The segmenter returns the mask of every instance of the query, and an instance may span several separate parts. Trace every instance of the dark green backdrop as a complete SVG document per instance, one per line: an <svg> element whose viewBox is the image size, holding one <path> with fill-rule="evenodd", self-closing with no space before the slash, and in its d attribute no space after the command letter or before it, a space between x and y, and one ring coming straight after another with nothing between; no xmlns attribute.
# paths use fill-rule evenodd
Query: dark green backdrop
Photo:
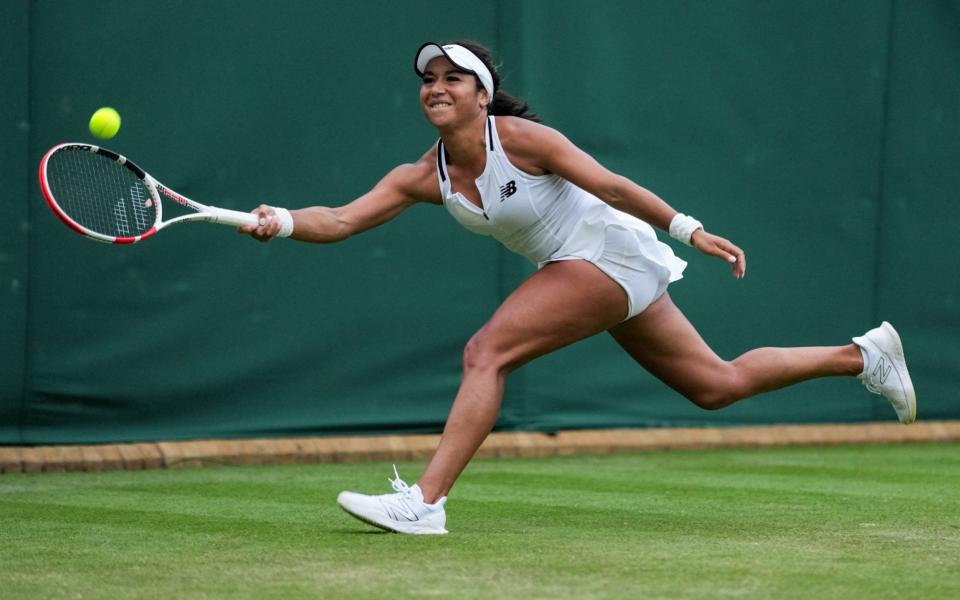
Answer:
<svg viewBox="0 0 960 600"><path fill-rule="evenodd" d="M262 201L293 207L343 203L364 192L394 165L415 160L436 138L418 109L413 53L421 41L471 37L490 45L503 65L504 87L527 98L537 112L603 163L643 184L748 250L749 277L735 283L722 265L676 247L691 266L671 293L719 354L729 358L758 345L838 344L888 318L904 336L923 419L960 418L953 385L960 374L960 325L956 202L960 171L960 2L925 0L671 2L667 1L316 2L9 0L0 4L1 164L4 216L0 223L0 444L439 430L458 384L462 345L532 268L488 239L471 236L438 207L416 207L382 228L331 247L280 241L263 246L219 226L182 225L132 248L99 245L68 232L46 209L37 190L35 170L44 150L60 141L91 141L85 122L97 106L114 105L124 116L123 130L107 146L129 156L178 191L206 202L246 211ZM499 428L518 429L892 420L892 409L852 380L818 381L741 403L722 412L701 412L638 368L604 335L529 364L510 379Z"/></svg>

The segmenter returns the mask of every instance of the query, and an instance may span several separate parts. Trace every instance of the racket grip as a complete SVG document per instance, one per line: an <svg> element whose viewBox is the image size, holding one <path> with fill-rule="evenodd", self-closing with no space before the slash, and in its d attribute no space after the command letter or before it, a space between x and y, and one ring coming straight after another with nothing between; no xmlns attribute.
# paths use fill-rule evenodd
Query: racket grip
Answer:
<svg viewBox="0 0 960 600"><path fill-rule="evenodd" d="M254 226L258 225L258 219L256 215L249 213L220 208L214 207L208 207L207 210L212 216L210 222L222 224L230 226Z"/></svg>

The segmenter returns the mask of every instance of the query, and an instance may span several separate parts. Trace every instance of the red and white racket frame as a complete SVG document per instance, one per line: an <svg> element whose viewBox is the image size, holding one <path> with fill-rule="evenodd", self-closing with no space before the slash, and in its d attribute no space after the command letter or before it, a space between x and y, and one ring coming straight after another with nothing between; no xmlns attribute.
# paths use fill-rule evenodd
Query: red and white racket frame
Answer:
<svg viewBox="0 0 960 600"><path fill-rule="evenodd" d="M59 144L47 151L41 161L39 169L39 181L42 194L47 204L54 214L72 230L91 239L105 243L124 244L136 243L151 237L159 231L173 224L192 221L203 221L231 226L258 225L258 218L253 214L205 205L190 199L161 184L148 173L122 155L95 145L68 142ZM134 236L111 236L93 231L76 222L60 207L50 189L47 178L47 165L50 158L56 151L69 147L98 154L114 161L128 169L145 184L151 195L156 208L156 218L152 227L140 235ZM197 212L176 217L166 221L162 221L162 204L159 194Z"/></svg>

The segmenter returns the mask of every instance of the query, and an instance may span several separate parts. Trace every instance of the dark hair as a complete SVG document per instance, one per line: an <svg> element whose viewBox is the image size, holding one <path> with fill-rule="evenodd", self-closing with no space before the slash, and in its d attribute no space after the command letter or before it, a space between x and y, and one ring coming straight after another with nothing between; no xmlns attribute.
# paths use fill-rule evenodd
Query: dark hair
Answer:
<svg viewBox="0 0 960 600"><path fill-rule="evenodd" d="M468 49L480 59L489 70L493 80L494 94L488 107L488 113L495 116L514 116L523 118L540 123L540 118L530 110L528 103L500 89L500 76L493 62L490 50L475 41L469 40L461 40L452 42ZM478 89L482 85L477 77Z"/></svg>

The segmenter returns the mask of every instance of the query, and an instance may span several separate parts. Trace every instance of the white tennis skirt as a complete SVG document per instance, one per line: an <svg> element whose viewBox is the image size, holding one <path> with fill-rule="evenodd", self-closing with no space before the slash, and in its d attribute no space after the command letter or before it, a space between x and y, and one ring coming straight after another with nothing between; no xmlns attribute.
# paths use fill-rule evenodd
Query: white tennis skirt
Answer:
<svg viewBox="0 0 960 600"><path fill-rule="evenodd" d="M670 247L657 239L655 231L648 223L615 209L606 208L587 216L572 236L548 259L537 264L540 268L551 262L566 260L586 260L594 264L624 289L628 300L628 310L624 320L630 319L643 311L663 294L671 282L681 279L687 263L675 255Z"/></svg>

